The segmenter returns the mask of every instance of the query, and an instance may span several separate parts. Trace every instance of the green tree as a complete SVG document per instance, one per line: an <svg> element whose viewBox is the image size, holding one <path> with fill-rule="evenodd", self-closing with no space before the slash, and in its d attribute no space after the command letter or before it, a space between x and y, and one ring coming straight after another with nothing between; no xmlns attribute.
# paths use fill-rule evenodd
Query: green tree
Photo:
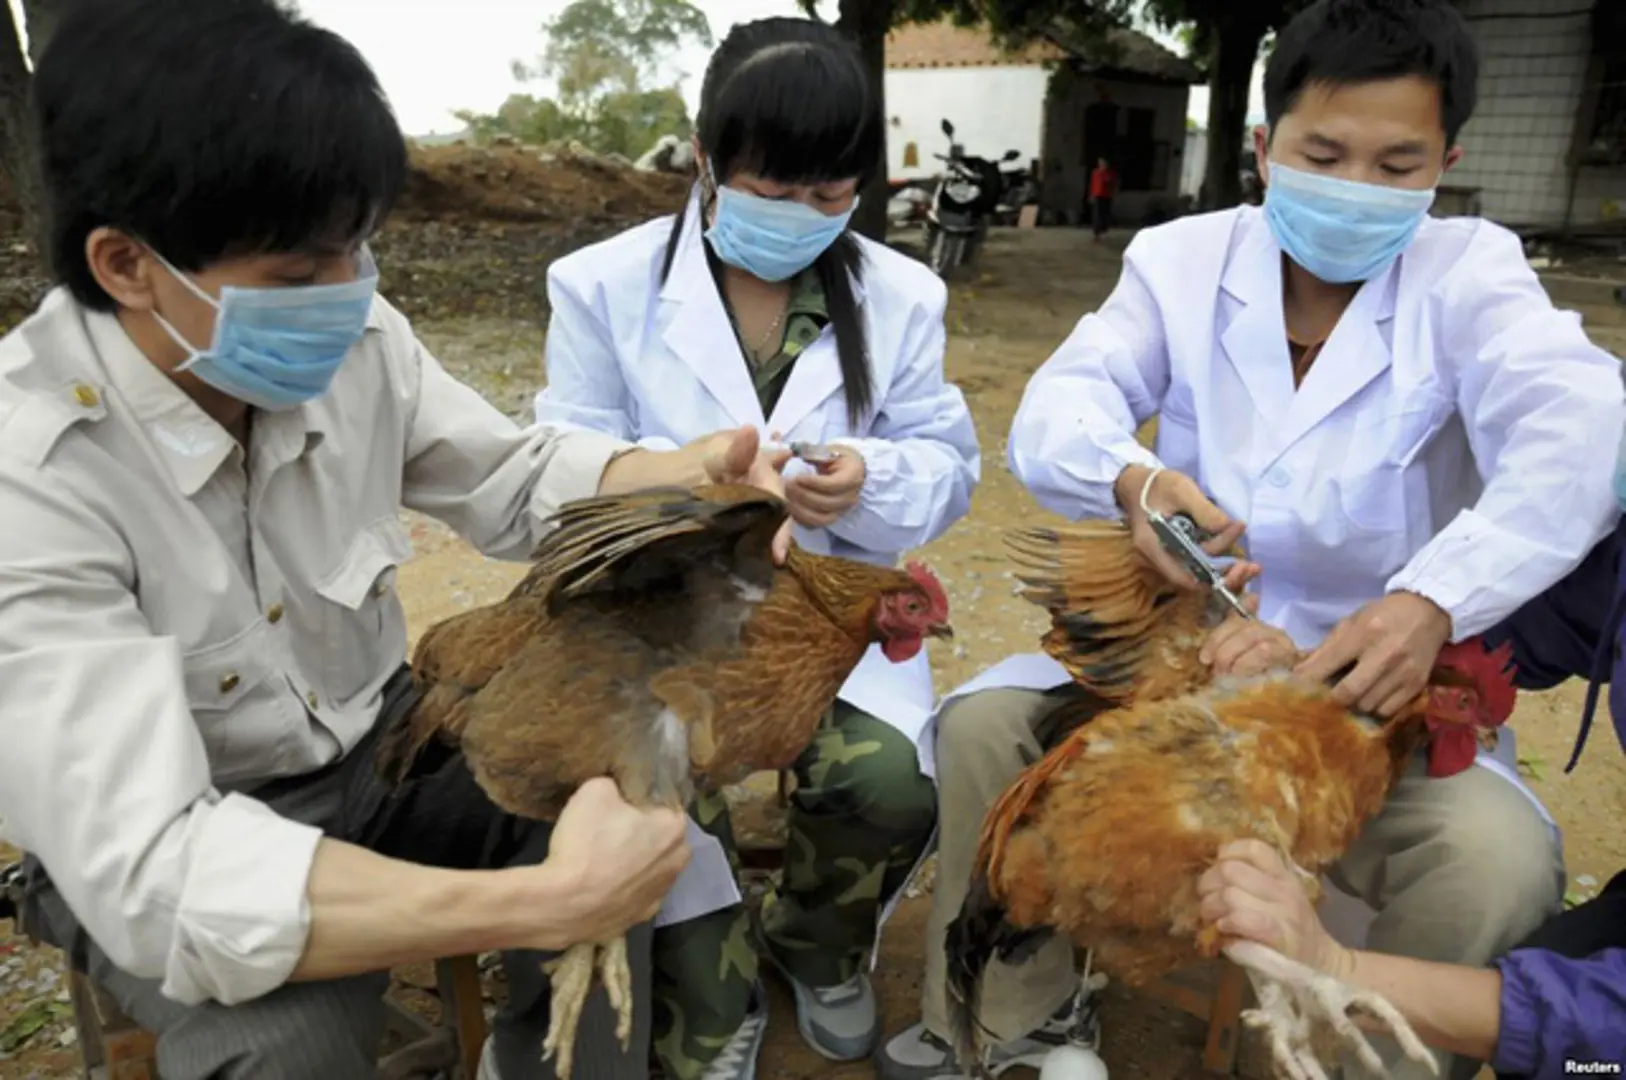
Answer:
<svg viewBox="0 0 1626 1080"><path fill-rule="evenodd" d="M1206 169L1203 185L1205 208L1234 206L1241 199L1240 170L1253 69L1268 37L1308 4L1311 0L1149 0L1150 13L1167 28L1190 24L1192 55L1203 62L1209 74L1209 97Z"/></svg>
<svg viewBox="0 0 1626 1080"><path fill-rule="evenodd" d="M558 91L554 99L516 92L493 114L457 113L477 142L504 135L530 144L573 139L598 152L637 157L664 134L689 135L692 125L677 85L658 85L662 62L687 40L710 47L713 39L705 15L686 0L575 0L544 26L544 51L534 61L516 61L512 69L518 82L552 79Z"/></svg>

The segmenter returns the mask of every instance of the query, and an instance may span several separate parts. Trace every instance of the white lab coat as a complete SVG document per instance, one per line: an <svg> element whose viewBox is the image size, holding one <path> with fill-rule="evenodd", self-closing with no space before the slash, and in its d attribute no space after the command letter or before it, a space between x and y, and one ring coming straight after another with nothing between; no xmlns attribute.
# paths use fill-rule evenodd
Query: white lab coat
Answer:
<svg viewBox="0 0 1626 1080"><path fill-rule="evenodd" d="M1139 234L1126 251L1121 281L1101 310L1086 317L1031 381L1013 424L1008 455L1014 473L1046 507L1074 519L1117 517L1113 481L1127 464L1163 465L1191 475L1225 512L1246 522L1247 554L1265 568L1258 584L1260 615L1307 649L1322 640L1338 620L1392 590L1419 592L1451 614L1455 640L1485 631L1569 572L1614 525L1618 514L1610 472L1626 415L1619 361L1586 339L1579 316L1553 308L1513 233L1480 219L1428 219L1398 263L1361 288L1296 393L1292 381L1282 301L1282 255L1259 209L1246 208L1183 219ZM1047 689L1068 681L1066 672L1046 656L1012 657L949 696L995 687ZM1135 442L1138 426L1159 416L1155 454ZM1511 769L1480 759L1531 796Z"/></svg>
<svg viewBox="0 0 1626 1080"><path fill-rule="evenodd" d="M974 426L960 390L943 379L945 287L926 267L881 245L862 240L865 262L858 292L875 391L875 405L856 427L849 422L832 328L800 354L772 415L764 416L741 350L706 262L698 202L691 197L683 234L665 285L659 279L673 218L661 218L560 259L549 268L548 293L552 313L547 342L547 385L535 400L538 421L598 430L656 449L670 449L716 430L749 425L784 439L844 444L863 456L867 474L857 507L825 530L795 529L797 543L808 550L894 566L904 551L929 543L967 513L981 469ZM873 647L840 691L840 697L917 741L928 726L935 701L926 652L909 663L891 664ZM694 900L682 881L663 911L662 922L679 921L718 907L723 896ZM691 828L697 864L717 862L721 854ZM713 867L686 876L720 881L725 877ZM930 776L930 751L922 751L922 769ZM808 468L793 460L786 476Z"/></svg>

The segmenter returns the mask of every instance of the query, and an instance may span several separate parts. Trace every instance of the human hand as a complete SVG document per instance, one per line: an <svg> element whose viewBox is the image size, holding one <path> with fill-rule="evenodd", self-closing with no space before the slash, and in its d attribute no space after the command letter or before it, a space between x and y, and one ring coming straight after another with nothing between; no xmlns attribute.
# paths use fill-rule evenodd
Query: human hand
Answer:
<svg viewBox="0 0 1626 1080"><path fill-rule="evenodd" d="M1429 600L1411 592L1396 592L1370 603L1337 624L1329 636L1295 668L1295 674L1309 681L1323 682L1353 663L1354 667L1334 687L1334 696L1344 705L1381 718L1395 715L1425 689L1431 669L1453 628L1449 614Z"/></svg>
<svg viewBox="0 0 1626 1080"><path fill-rule="evenodd" d="M1233 520L1203 494L1195 481L1181 473L1166 469L1157 473L1147 494L1147 505L1167 517L1182 512L1190 516L1201 529L1213 535L1202 547L1211 556L1223 555L1236 545L1245 530L1244 523ZM1115 484L1115 494L1129 524L1136 549L1173 584L1186 589L1198 588L1199 584L1161 544L1141 507L1141 496L1152 470L1140 465L1131 465L1123 470ZM1238 559L1225 574L1225 585L1235 594L1240 595L1245 586L1261 573L1258 564Z"/></svg>
<svg viewBox="0 0 1626 1080"><path fill-rule="evenodd" d="M794 476L784 484L793 519L804 527L821 528L832 524L857 505L868 472L863 457L849 446L827 447L834 460L816 464L816 472Z"/></svg>
<svg viewBox="0 0 1626 1080"><path fill-rule="evenodd" d="M787 499L787 489L781 472L792 455L789 450L763 451L759 433L755 428L747 426L739 429L722 431L694 441L685 448L697 451L700 456L700 464L708 482L748 484ZM775 536L771 546L775 564L784 565L791 541L791 520L795 520L795 510L792 502L792 514Z"/></svg>
<svg viewBox="0 0 1626 1080"><path fill-rule="evenodd" d="M1212 666L1215 675L1255 676L1276 669L1290 667L1297 662L1301 655L1294 642L1284 631L1254 619L1245 619L1233 613L1209 634L1199 649L1199 661ZM1250 614L1257 614L1259 603L1258 595L1246 595L1241 599Z"/></svg>
<svg viewBox="0 0 1626 1080"><path fill-rule="evenodd" d="M526 947L553 950L580 942L609 940L652 918L690 858L683 813L663 808L636 809L624 801L614 782L604 777L585 782L571 797L554 826L547 859L539 869L561 885L556 895L567 896L570 909L561 921L570 940L529 942Z"/></svg>
<svg viewBox="0 0 1626 1080"><path fill-rule="evenodd" d="M1259 943L1313 969L1343 978L1351 962L1350 952L1330 936L1317 914L1302 879L1289 868L1279 853L1256 838L1229 843L1220 850L1218 859L1198 880L1201 919L1225 937Z"/></svg>

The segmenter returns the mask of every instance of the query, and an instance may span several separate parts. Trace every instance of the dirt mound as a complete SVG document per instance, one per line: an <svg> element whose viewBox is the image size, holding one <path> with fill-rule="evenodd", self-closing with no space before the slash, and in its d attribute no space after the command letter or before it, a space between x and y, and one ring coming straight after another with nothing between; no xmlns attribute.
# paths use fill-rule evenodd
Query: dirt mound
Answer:
<svg viewBox="0 0 1626 1080"><path fill-rule="evenodd" d="M677 210L686 194L689 184L677 176L635 170L617 161L566 148L477 147L454 145L412 148L412 170L398 215L407 220L534 222L564 222L619 227Z"/></svg>

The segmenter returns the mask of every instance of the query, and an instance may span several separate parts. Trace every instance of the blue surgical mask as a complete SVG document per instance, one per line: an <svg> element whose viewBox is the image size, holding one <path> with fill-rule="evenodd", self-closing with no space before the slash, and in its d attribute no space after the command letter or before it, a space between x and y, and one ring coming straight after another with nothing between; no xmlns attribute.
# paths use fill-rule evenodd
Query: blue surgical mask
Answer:
<svg viewBox="0 0 1626 1080"><path fill-rule="evenodd" d="M828 215L797 201L769 199L715 184L714 177L711 184L717 196L715 221L704 233L714 252L724 262L767 282L785 281L809 267L843 233L859 201L842 214Z"/></svg>
<svg viewBox="0 0 1626 1080"><path fill-rule="evenodd" d="M376 292L378 273L369 250L363 249L357 280L345 283L264 288L224 286L218 301L160 255L159 260L187 288L218 311L210 346L202 351L185 339L166 319L154 312L155 319L174 341L191 355L177 370L190 372L207 384L240 401L266 411L289 410L325 394L348 352L363 337Z"/></svg>
<svg viewBox="0 0 1626 1080"><path fill-rule="evenodd" d="M1350 283L1368 281L1384 271L1408 247L1433 203L1436 191L1403 189L1351 181L1295 169L1271 161L1263 209L1278 245L1293 261L1320 280L1331 283Z"/></svg>

